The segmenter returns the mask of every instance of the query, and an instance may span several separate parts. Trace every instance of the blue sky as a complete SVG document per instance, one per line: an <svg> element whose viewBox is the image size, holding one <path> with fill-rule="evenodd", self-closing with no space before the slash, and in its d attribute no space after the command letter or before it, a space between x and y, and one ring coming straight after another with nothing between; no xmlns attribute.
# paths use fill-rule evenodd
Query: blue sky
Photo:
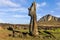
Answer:
<svg viewBox="0 0 60 40"><path fill-rule="evenodd" d="M28 15L28 9L31 5L34 0L0 0L0 23L6 23L19 24L29 24L30 20L30 17ZM37 16L37 20L38 20L43 16L49 14L54 15L52 16L60 17L60 0L36 0L36 5L37 11L36 9Z"/></svg>

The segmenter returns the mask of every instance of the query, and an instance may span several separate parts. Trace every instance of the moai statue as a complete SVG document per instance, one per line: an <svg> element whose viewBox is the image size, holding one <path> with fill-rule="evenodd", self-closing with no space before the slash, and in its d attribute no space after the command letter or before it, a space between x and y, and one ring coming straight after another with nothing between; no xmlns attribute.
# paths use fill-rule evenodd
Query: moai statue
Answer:
<svg viewBox="0 0 60 40"><path fill-rule="evenodd" d="M36 10L36 5L35 1L34 1L31 6L32 7L28 8L29 12L29 14L28 14L31 18L30 22L29 31L32 35L37 36L38 34L37 22Z"/></svg>

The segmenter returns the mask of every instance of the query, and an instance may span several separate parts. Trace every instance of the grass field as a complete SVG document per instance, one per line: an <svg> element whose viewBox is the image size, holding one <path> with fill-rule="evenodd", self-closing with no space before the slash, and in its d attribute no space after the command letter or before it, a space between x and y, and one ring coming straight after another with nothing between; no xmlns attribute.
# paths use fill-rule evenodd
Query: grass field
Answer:
<svg viewBox="0 0 60 40"><path fill-rule="evenodd" d="M39 37L35 37L27 35L28 36L18 37L19 36L15 37L10 36L8 35L13 33L12 32L6 29L0 29L0 40L60 40L60 29L53 30L45 30L47 31L52 33L56 38L51 37L51 38L47 36L49 35L43 32L44 31L46 31L44 30L40 30L41 33L40 33ZM22 32L28 32L28 30L19 30Z"/></svg>

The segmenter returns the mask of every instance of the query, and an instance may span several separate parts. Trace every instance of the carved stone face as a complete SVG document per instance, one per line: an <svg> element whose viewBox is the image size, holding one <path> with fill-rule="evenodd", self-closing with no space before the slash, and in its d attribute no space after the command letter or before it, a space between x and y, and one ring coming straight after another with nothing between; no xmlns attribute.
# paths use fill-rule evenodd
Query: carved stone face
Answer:
<svg viewBox="0 0 60 40"><path fill-rule="evenodd" d="M31 9L29 8L28 7L29 13L28 15L31 16L31 11L30 13Z"/></svg>
<svg viewBox="0 0 60 40"><path fill-rule="evenodd" d="M35 2L33 3L32 4L30 7L29 9L28 7L29 13L28 15L33 17L34 16L36 11Z"/></svg>
<svg viewBox="0 0 60 40"><path fill-rule="evenodd" d="M28 8L29 12L29 14L27 15L32 16L34 15L34 7L30 7L32 8Z"/></svg>

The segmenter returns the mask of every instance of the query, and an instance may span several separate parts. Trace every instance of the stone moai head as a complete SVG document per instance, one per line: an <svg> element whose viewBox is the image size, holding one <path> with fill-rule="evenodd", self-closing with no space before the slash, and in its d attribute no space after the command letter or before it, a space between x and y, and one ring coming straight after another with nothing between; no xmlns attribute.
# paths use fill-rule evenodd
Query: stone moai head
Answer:
<svg viewBox="0 0 60 40"><path fill-rule="evenodd" d="M36 10L36 3L34 1L29 9L28 7L29 12L30 13L27 15L32 16L35 14Z"/></svg>

